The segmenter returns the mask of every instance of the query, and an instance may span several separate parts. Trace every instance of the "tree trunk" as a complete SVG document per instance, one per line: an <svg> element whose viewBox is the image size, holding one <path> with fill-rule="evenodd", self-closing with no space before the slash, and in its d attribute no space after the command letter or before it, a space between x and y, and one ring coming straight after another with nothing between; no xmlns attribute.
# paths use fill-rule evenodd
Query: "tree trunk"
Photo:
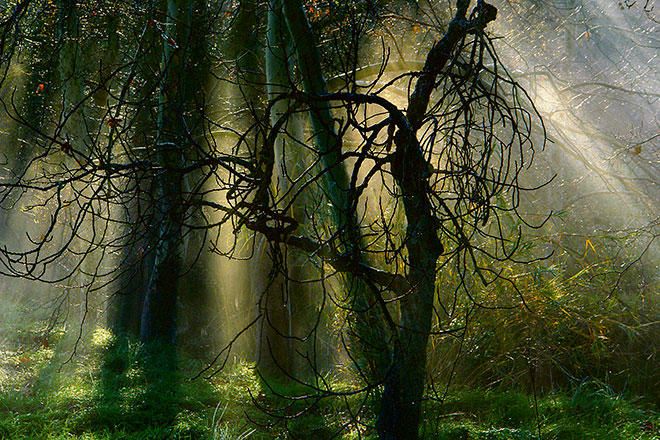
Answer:
<svg viewBox="0 0 660 440"><path fill-rule="evenodd" d="M409 99L407 112L406 127L400 127L394 137L396 148L395 157L391 165L392 174L401 191L407 220L406 243L408 254L408 264L407 277L413 288L401 301L401 318L393 358L392 367L386 379L377 426L381 439L392 440L412 440L417 439L421 416L421 406L426 374L426 347L432 324L436 264L444 249L438 237L438 224L429 195L432 191L429 180L431 167L419 143L416 133L423 125L425 116L437 77L444 69L460 40L472 30L481 30L496 17L497 10L484 2L477 5L477 9L470 19L466 19L469 0L457 0L457 11L442 39L434 44L427 56L423 70Z"/></svg>
<svg viewBox="0 0 660 440"><path fill-rule="evenodd" d="M86 67L84 61L81 40L81 26L79 16L80 12L76 0L60 0L58 15L58 40L60 45L58 66L59 70L59 84L63 97L62 110L67 119L60 135L75 148L85 152L85 144L90 142L85 123L85 106L82 101L84 96L83 83Z"/></svg>
<svg viewBox="0 0 660 440"><path fill-rule="evenodd" d="M259 299L259 313L261 317L257 330L257 366L261 375L268 380L284 383L294 374L293 367L295 353L293 349L292 330L292 292L288 288L286 280L281 272L284 268L280 267L284 262L275 260L286 254L283 248L271 248L279 255L269 255L268 243L265 237L259 237L256 244L252 265L253 278L252 283L253 294ZM270 0L268 7L265 58L267 93L269 101L290 90L291 74L288 63L286 41L286 30L282 15L281 0ZM287 190L288 186L281 170L284 165L282 161L287 142L285 134L279 136L275 143L274 159L273 190L277 194ZM289 110L290 102L286 99L281 99L273 105L270 114L272 126Z"/></svg>
<svg viewBox="0 0 660 440"><path fill-rule="evenodd" d="M213 347L219 329L213 327L217 324L219 312L216 301L218 287L213 284L213 271L217 269L217 257L207 250L208 231L204 227L206 223L202 210L193 203L186 215L186 223L200 228L187 230L182 245L183 264L186 269L186 275L180 280L179 303L178 310L180 314L178 333L184 343L181 347L192 355L207 354ZM208 153L206 122L210 81L212 77L212 63L209 56L210 35L214 32L211 26L215 20L210 18L206 0L191 0L191 25L187 42L178 43L186 45L186 78L183 82L182 103L186 117L186 129L196 148L189 148L184 152L186 163L198 160ZM204 189L195 187L205 178L205 171L200 169L194 172L187 173L183 181L183 192L196 200ZM193 269L187 270L193 265Z"/></svg>
<svg viewBox="0 0 660 440"><path fill-rule="evenodd" d="M39 136L34 132L33 127L44 129L49 119L51 108L59 104L54 88L59 81L57 67L59 58L56 54L56 42L60 29L56 26L57 22L55 17L41 15L35 18L36 24L40 30L39 37L43 39L44 43L29 47L26 58L27 71L26 80L20 82L21 92L18 96L19 117L31 124L28 126L18 123L12 125L12 130L4 138L8 140L3 145L3 154L6 161L4 168L9 171L12 180L22 177L27 171L28 166L36 151L35 144ZM9 233L14 234L17 232L10 225L13 214L12 210L1 210L0 215L3 239ZM10 98L12 89L7 82L3 82L0 97L3 103L9 107ZM10 142L16 143L9 149Z"/></svg>
<svg viewBox="0 0 660 440"><path fill-rule="evenodd" d="M311 100L310 119L314 137L324 169L324 190L332 206L333 221L340 234L341 248L345 253L356 257L356 265L364 260L360 251L361 239L358 223L349 192L349 178L345 165L341 160L341 142L335 131L333 118L328 102ZM362 363L359 367L365 370L374 382L382 380L389 364L389 345L391 337L380 309L379 292L367 285L361 278L346 273L344 283L350 292L353 325L355 329L353 340L359 348L355 353ZM322 74L320 55L310 26L300 1L296 0L283 1L283 9L289 34L293 45L305 92L314 95L323 95L327 93L327 84Z"/></svg>
<svg viewBox="0 0 660 440"><path fill-rule="evenodd" d="M130 198L124 211L124 219L126 226L127 242L122 250L122 275L118 281L118 288L112 299L109 323L112 329L120 335L139 337L145 294L148 284L150 271L154 261L153 249L157 242L156 233L153 229L153 198L149 196L151 176L141 171L131 176L134 180ZM154 111L158 106L156 93L160 79L158 75L162 58L162 39L154 26L146 26L137 54L134 81L139 81L141 85L134 99L142 103L133 117L133 130L130 136L130 149L122 153L139 160L147 160L151 148L155 143L158 130ZM146 15L155 20L161 19L158 10L164 1L152 1ZM109 39L106 60L112 60L114 39ZM108 98L108 92L102 92L95 98L101 101ZM110 66L106 64L101 73L104 77ZM110 33L114 24L112 19L108 23ZM144 21L137 26L145 26ZM139 27L134 32L142 31Z"/></svg>
<svg viewBox="0 0 660 440"><path fill-rule="evenodd" d="M430 169L415 138L399 139L397 143L398 166L392 166L392 172L401 190L407 221L406 247L408 251L408 279L413 288L400 302L401 315L398 336L394 349L391 368L386 378L377 425L381 439L394 440L417 439L421 413L421 403L426 375L426 347L432 324L433 303L435 291L435 273L436 263L443 249L437 235L437 223L427 192L429 187L428 174L423 171Z"/></svg>
<svg viewBox="0 0 660 440"><path fill-rule="evenodd" d="M184 210L182 192L182 179L178 169L183 165L183 156L186 144L183 95L185 76L185 57L190 29L191 5L190 0L168 0L166 29L170 30L171 35L164 44L162 76L158 115L158 134L156 140L157 163L161 166L154 179L154 211L157 240L154 258L143 307L140 336L143 341L156 341L173 343L176 335L176 311L178 291L178 281L182 266L181 245L181 232Z"/></svg>

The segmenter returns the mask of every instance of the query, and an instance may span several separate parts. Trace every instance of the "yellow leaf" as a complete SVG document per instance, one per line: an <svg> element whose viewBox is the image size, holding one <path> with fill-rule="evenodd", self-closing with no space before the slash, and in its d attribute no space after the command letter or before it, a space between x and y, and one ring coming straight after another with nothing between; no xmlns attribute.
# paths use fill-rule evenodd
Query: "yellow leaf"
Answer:
<svg viewBox="0 0 660 440"><path fill-rule="evenodd" d="M585 257L587 253L589 248L592 250L595 255L598 255L598 253L595 248L590 239L586 239L585 244Z"/></svg>

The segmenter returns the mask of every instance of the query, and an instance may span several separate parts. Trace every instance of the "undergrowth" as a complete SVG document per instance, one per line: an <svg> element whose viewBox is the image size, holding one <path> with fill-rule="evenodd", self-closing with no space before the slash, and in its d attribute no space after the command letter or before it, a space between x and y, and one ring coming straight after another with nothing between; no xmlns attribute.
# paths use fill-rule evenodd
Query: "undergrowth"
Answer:
<svg viewBox="0 0 660 440"><path fill-rule="evenodd" d="M277 395L302 396L309 391L300 386L278 385L276 390L263 385L250 364L237 362L209 380L190 378L205 366L201 361L169 355L164 347L147 348L131 340L119 341L103 330L97 330L91 340L93 348L68 363L51 348L42 348L29 354L5 352L1 366L0 401L0 439L215 439L322 439L340 437L349 439L375 438L372 413L363 410L359 424L350 414L361 403L356 399L289 400ZM580 439L658 439L660 422L652 403L625 397L596 382L588 381L568 390L546 394L537 400L525 393L500 389L470 389L450 391L442 401L429 400L426 405L422 437L429 439L535 439L561 440ZM171 362L176 362L178 373L172 373Z"/></svg>
<svg viewBox="0 0 660 440"><path fill-rule="evenodd" d="M422 439L479 439L608 440L613 439L660 440L660 419L656 413L658 372L656 366L657 306L653 291L656 281L640 285L609 276L612 267L587 264L573 275L559 268L534 268L516 280L525 293L525 305L471 312L469 329L459 338L452 335L433 340L429 349L429 373L436 383L453 383L449 390L430 389L425 403L421 435ZM258 377L252 364L236 360L212 378L191 379L205 368L205 362L182 354L167 346L145 346L129 338L118 338L100 327L86 335L75 356L71 356L71 338L63 329L18 319L0 337L0 439L301 439L308 440L377 438L373 428L378 399L351 393L361 385L352 381L349 367L336 366L334 375L316 379L331 390L346 392L343 397L320 397L316 391L295 383L266 383ZM477 293L486 304L508 301L515 305L516 293L496 289ZM626 295L612 293L612 284L624 291L639 293ZM461 326L457 313L450 325Z"/></svg>

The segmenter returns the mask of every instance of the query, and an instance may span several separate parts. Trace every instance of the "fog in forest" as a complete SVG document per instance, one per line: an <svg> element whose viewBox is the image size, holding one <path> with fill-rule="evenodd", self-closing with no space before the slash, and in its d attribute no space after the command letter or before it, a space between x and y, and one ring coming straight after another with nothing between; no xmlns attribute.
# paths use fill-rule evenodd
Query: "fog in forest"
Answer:
<svg viewBox="0 0 660 440"><path fill-rule="evenodd" d="M660 249L657 242L660 194L658 13L654 0L504 0L482 1L162 0L143 2L0 0L0 438L301 438L652 439L659 435L657 347Z"/></svg>

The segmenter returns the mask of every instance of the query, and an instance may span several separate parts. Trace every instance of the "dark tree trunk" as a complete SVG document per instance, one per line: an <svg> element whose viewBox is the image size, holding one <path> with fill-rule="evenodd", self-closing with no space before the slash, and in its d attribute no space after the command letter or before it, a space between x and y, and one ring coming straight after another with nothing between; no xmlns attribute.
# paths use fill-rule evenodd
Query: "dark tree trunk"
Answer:
<svg viewBox="0 0 660 440"><path fill-rule="evenodd" d="M216 256L207 251L208 230L204 228L206 220L201 209L193 203L186 215L186 223L200 228L187 230L182 245L182 263L185 267L186 274L180 281L179 301L178 311L180 315L178 332L186 352L194 354L207 353L211 349L219 328L214 328L219 312L216 304L217 286L213 285L212 273L217 263ZM187 42L180 43L186 46L185 65L186 77L182 82L182 104L186 117L186 128L196 147L183 152L187 163L197 160L208 152L206 125L206 117L209 104L208 99L212 74L212 63L209 56L213 21L209 15L208 6L206 0L190 0L192 9L189 13L191 25ZM204 180L204 170L187 173L183 183L183 192L196 199L203 188L197 188L198 183Z"/></svg>
<svg viewBox="0 0 660 440"><path fill-rule="evenodd" d="M142 313L140 337L144 342L157 341L173 343L176 335L176 311L178 291L178 282L182 266L181 243L181 230L184 212L182 192L183 184L179 169L183 163L186 142L184 84L187 79L185 69L185 56L188 49L191 13L191 0L169 0L167 11L167 28L172 30L172 37L164 43L163 56L163 75L159 102L158 121L158 133L156 141L156 159L161 168L157 170L154 182L154 222L153 226L156 230L157 239L153 265L150 274Z"/></svg>
<svg viewBox="0 0 660 440"><path fill-rule="evenodd" d="M281 271L286 269L284 261L277 261L278 258L283 260L287 254L283 247L270 247L264 236L257 239L252 265L253 273L252 290L258 299L260 319L257 330L257 366L260 374L267 380L282 383L288 382L291 376L295 376L294 365L295 354L293 337L293 303L297 297ZM268 99L275 99L281 94L290 92L292 73L288 55L289 51L289 41L283 16L281 0L271 0L268 5L265 57L266 84ZM288 139L283 133L276 139L274 147L274 164L272 189L277 195L289 190L287 179L283 172L284 151L287 147ZM275 125L280 118L285 117L291 103L286 99L280 99L271 107L271 126ZM292 114L287 125L290 132L296 130L297 117ZM303 319L297 315L296 319Z"/></svg>
<svg viewBox="0 0 660 440"><path fill-rule="evenodd" d="M431 168L417 139L416 133L422 126L437 76L441 74L460 41L471 30L482 29L496 17L496 8L481 2L470 20L466 19L469 0L457 0L457 11L442 39L435 44L429 52L421 75L409 100L406 127L400 126L394 138L396 153L391 166L393 176L401 190L407 222L406 243L408 254L408 264L407 277L413 289L400 301L401 317L391 370L386 379L377 426L381 439L394 440L413 440L417 438L421 417L421 406L426 376L426 347L432 324L436 264L443 251L443 247L438 237L438 224L429 195L432 191L429 180Z"/></svg>
<svg viewBox="0 0 660 440"><path fill-rule="evenodd" d="M401 313L398 338L395 345L392 360L392 366L386 378L380 413L378 419L378 430L382 439L417 439L421 413L421 403L426 376L426 347L432 324L432 315L435 290L435 271L436 263L443 250L437 235L437 225L432 206L427 195L429 177L419 170L428 170L428 165L415 138L405 140L401 139L397 142L397 155L402 154L404 156L396 161L400 164L392 167L392 172L403 193L404 207L408 223L406 245L408 252L408 279L413 288L401 301L400 306Z"/></svg>
<svg viewBox="0 0 660 440"><path fill-rule="evenodd" d="M149 194L151 183L151 176L144 172L139 172L131 177L134 179L124 213L126 225L127 242L123 249L122 264L122 274L117 283L117 290L112 299L109 324L114 331L123 336L139 337L146 290L148 286L150 270L154 262L154 248L157 242L157 235L154 230L153 199ZM130 155L138 160L147 160L151 147L156 141L157 132L156 109L158 105L156 93L159 82L158 72L162 61L162 39L154 26L147 26L139 46L135 77L142 85L134 98L141 103L133 119L134 128L130 140ZM108 38L108 50L101 75L106 82L112 66L106 61L118 58L118 42L116 38ZM159 0L152 1L147 15L159 20L158 10L164 3ZM101 101L110 99L108 91L98 92L95 99ZM109 33L116 24L113 18L108 21Z"/></svg>

